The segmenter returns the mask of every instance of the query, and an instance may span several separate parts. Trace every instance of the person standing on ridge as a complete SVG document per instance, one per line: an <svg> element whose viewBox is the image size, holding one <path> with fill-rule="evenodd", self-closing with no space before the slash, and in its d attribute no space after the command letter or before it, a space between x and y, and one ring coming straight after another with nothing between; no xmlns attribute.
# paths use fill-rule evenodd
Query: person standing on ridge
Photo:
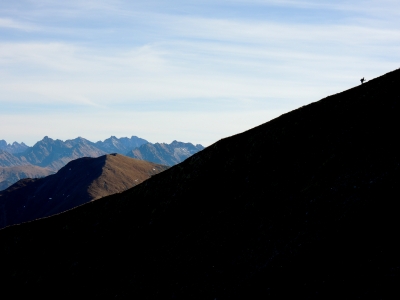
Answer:
<svg viewBox="0 0 400 300"><path fill-rule="evenodd" d="M365 80L364 77L360 80L361 82L361 84L363 84Z"/></svg>

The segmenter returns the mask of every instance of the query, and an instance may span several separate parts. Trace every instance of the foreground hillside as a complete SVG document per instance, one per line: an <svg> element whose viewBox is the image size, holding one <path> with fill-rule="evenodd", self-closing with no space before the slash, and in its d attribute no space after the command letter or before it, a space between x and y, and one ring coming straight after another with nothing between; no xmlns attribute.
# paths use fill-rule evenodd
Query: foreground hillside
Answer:
<svg viewBox="0 0 400 300"><path fill-rule="evenodd" d="M138 299L214 299L369 298L398 298L400 294L398 287L400 276L400 248L397 239L400 222L398 210L400 171L400 150L396 139L400 125L400 96L397 92L400 69L362 85L298 109L248 131L220 141L166 171L123 193L110 196L53 217L0 230L0 254L5 260L2 264L2 291L17 296L30 295L52 298L56 295L90 297Z"/></svg>
<svg viewBox="0 0 400 300"><path fill-rule="evenodd" d="M56 214L97 199L106 196L124 191L141 183L152 176L169 168L168 167L144 161L133 159L119 154L103 155L97 158L80 158L69 163L55 174L41 179L23 179L6 190L0 192L0 228Z"/></svg>

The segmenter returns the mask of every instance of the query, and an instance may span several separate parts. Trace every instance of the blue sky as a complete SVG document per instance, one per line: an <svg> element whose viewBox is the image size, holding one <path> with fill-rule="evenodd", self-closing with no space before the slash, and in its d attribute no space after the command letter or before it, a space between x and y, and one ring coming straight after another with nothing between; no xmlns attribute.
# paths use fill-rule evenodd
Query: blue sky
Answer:
<svg viewBox="0 0 400 300"><path fill-rule="evenodd" d="M209 145L220 139L249 129L296 108L358 85L362 76L369 80L400 67L400 2L389 0L340 1L214 0L131 1L91 0L82 1L24 0L7 1L0 0L0 138L8 142L19 141L30 145L46 136L64 140L81 136L93 141L102 140L112 135L119 137L136 135L153 142L170 142L175 140Z"/></svg>

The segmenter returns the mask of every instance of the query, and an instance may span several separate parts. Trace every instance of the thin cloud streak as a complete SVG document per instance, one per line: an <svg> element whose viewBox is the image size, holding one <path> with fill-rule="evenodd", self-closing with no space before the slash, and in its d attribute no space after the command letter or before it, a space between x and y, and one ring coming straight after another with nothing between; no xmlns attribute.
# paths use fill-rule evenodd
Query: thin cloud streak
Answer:
<svg viewBox="0 0 400 300"><path fill-rule="evenodd" d="M393 0L354 0L350 2L346 0L326 1L316 0L312 1L292 0L223 0L218 1L227 4L235 3L245 5L252 5L261 7L266 6L271 6L307 9L319 10L340 11L348 13L362 13L371 15L384 14L385 16L398 15L400 11L395 9L400 7L399 1ZM211 3L211 0L206 1Z"/></svg>
<svg viewBox="0 0 400 300"><path fill-rule="evenodd" d="M279 92L282 97L289 96L282 91L275 92L265 88L266 83L273 87L278 85L272 78L286 79L286 84L296 87L306 86L324 79L341 80L352 77L351 73L360 68L366 60L376 52L399 57L397 48L381 42L382 38L393 33L381 31L367 36L368 29L352 28L344 28L348 36L341 42L348 47L342 47L342 52L337 52L335 45L338 41L320 41L322 30L302 29L298 32L289 26L283 26L263 24L247 25L240 22L225 22L222 31L210 30L215 25L213 20L188 20L188 24L181 24L177 27L195 28L205 36L215 36L212 42L194 39L191 30L182 31L191 38L184 37L164 43L143 46L122 51L118 49L103 53L97 49L62 43L34 43L16 44L12 43L0 44L0 65L11 71L2 75L4 82L9 78L16 82L13 90L42 95L47 93L36 91L41 90L59 91L60 96L50 93L57 103L71 94L71 98L93 99L84 102L90 103L115 101L119 102L149 99L195 97L261 97L261 95L276 97ZM369 78L372 70L390 69L390 63L380 60L369 64ZM33 78L46 78L47 74L56 71L56 75L45 84L36 82ZM238 29L243 28L244 32L253 32L253 38L258 44L245 42L249 38ZM361 56L353 46L355 39L358 45L364 45ZM337 28L332 35L343 39L342 29ZM12 75L15 70L20 74L28 74L17 79ZM303 41L298 42L303 31L308 32ZM274 32L272 36L266 38L264 32ZM321 73L321 65L326 72L322 76L314 73ZM330 49L318 51L321 45ZM37 88L33 88L29 82L33 81ZM72 91L77 92L81 96L74 96ZM339 68L343 71L340 75L336 72ZM280 37L275 32L283 32ZM270 42L271 37L276 39Z"/></svg>
<svg viewBox="0 0 400 300"><path fill-rule="evenodd" d="M23 22L16 21L12 19L8 18L1 18L0 16L0 28L13 29L21 30L29 32L39 30L40 27L39 27L35 25Z"/></svg>

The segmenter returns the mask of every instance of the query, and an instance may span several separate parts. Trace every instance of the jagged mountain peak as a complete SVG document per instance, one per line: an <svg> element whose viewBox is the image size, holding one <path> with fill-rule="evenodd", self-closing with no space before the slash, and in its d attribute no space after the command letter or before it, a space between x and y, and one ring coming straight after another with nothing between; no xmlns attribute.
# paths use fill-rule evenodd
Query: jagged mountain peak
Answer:
<svg viewBox="0 0 400 300"><path fill-rule="evenodd" d="M6 151L10 153L19 153L24 151L29 147L24 143L19 143L15 141L11 144L9 144L4 140L0 140L0 150L2 150Z"/></svg>
<svg viewBox="0 0 400 300"><path fill-rule="evenodd" d="M40 141L55 141L53 139L48 136L44 136L42 140Z"/></svg>
<svg viewBox="0 0 400 300"><path fill-rule="evenodd" d="M76 139L72 139L70 140L77 141L88 141L88 140L84 138L79 136L79 137L74 138Z"/></svg>
<svg viewBox="0 0 400 300"><path fill-rule="evenodd" d="M53 139L47 136L46 136L41 140L40 140L33 145L33 147L36 147L44 145L51 145L57 143L59 144L64 142L63 141L58 139Z"/></svg>

